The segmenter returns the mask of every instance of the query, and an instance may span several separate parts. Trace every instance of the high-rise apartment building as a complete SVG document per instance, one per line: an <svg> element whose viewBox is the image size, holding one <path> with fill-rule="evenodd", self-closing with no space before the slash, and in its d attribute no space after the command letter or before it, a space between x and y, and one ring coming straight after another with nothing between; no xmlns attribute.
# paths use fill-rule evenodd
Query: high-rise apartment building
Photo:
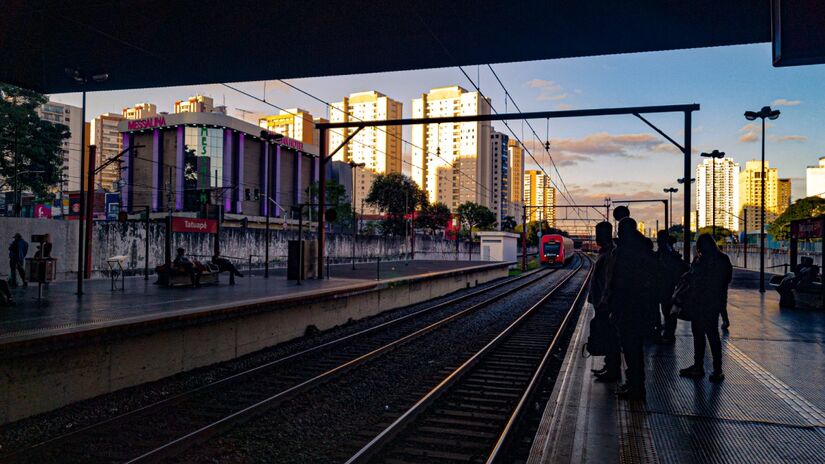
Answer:
<svg viewBox="0 0 825 464"><path fill-rule="evenodd" d="M49 101L36 110L41 119L51 122L68 126L70 131L70 137L63 141L63 174L60 189L64 191L76 191L80 189L80 180L82 176L81 161L81 131L85 129L81 115L81 108L61 103ZM90 144L89 137L86 137L86 147Z"/></svg>
<svg viewBox="0 0 825 464"><path fill-rule="evenodd" d="M491 176L492 194L491 209L496 215L499 230L504 218L511 215L512 205L511 193L510 191L513 185L510 168L509 153L508 147L509 137L505 134L493 130L490 137L492 164L493 163Z"/></svg>
<svg viewBox="0 0 825 464"><path fill-rule="evenodd" d="M521 207L523 199L523 182L520 181L524 178L524 154L521 145L514 139L508 140L508 152L510 176L511 181L510 186L510 201L511 209L509 215L513 216L518 221L523 213Z"/></svg>
<svg viewBox="0 0 825 464"><path fill-rule="evenodd" d="M91 121L91 143L96 146L96 167L100 166L110 159L118 155L122 149L122 138L120 134L118 126L119 122L126 119L120 115L111 113L105 113L98 116ZM105 167L96 177L95 182L95 188L102 188L107 191L113 191L117 190L116 184L120 179L120 169L121 163L115 162Z"/></svg>
<svg viewBox="0 0 825 464"><path fill-rule="evenodd" d="M151 103L139 103L132 107L124 107L122 110L122 117L128 120L136 120L156 116L158 114L156 105Z"/></svg>
<svg viewBox="0 0 825 464"><path fill-rule="evenodd" d="M778 181L778 193L777 214L780 215L784 213L787 208L791 205L792 197L791 199L792 191L792 183L790 178L779 178Z"/></svg>
<svg viewBox="0 0 825 464"><path fill-rule="evenodd" d="M761 171L762 165L760 160L746 161L745 169L739 174L740 190L740 217L744 218L745 211L747 211L747 231L756 231L760 230L761 212ZM765 182L765 224L769 224L776 218L778 209L778 173L776 168L769 168L769 162L765 161L765 168L766 173Z"/></svg>
<svg viewBox="0 0 825 464"><path fill-rule="evenodd" d="M197 112L213 112L215 108L214 107L213 98L201 95L197 95L190 97L186 100L176 100L174 106L174 113Z"/></svg>
<svg viewBox="0 0 825 464"><path fill-rule="evenodd" d="M825 156L819 158L818 162L818 166L808 166L806 170L806 197L817 196L825 199Z"/></svg>
<svg viewBox="0 0 825 464"><path fill-rule="evenodd" d="M428 193L430 202L442 202L454 211L458 205L470 201L490 207L492 194L491 175L490 134L491 130L489 121L412 125L411 175L421 188ZM490 114L491 108L489 100L477 92L469 92L458 86L433 89L412 102L412 118L464 116Z"/></svg>
<svg viewBox="0 0 825 464"><path fill-rule="evenodd" d="M298 108L292 108L284 111L280 111L279 114L267 116L259 119L259 126L268 130L301 142L305 144L314 145L314 118L308 111Z"/></svg>
<svg viewBox="0 0 825 464"><path fill-rule="evenodd" d="M696 167L696 190L699 228L708 227L714 224L714 184L715 186L715 223L717 227L722 227L734 231L739 231L739 221L737 217L740 209L739 204L740 199L739 166L732 158L711 159L705 158Z"/></svg>
<svg viewBox="0 0 825 464"><path fill-rule="evenodd" d="M556 219L556 190L552 185L549 177L540 170L525 170L523 180L523 201L525 206L528 206L528 222L546 220L551 227L555 227Z"/></svg>
<svg viewBox="0 0 825 464"><path fill-rule="evenodd" d="M402 139L401 126L378 126L362 128L351 141L334 155L333 160L366 164L363 168L355 168L355 184L353 192L355 196L356 208L361 211L360 204L368 195L376 174L402 173ZM331 103L330 114L330 122L364 121L398 119L402 118L402 103L394 100L381 93L374 91L369 91L351 94L339 102ZM356 129L350 128L328 130L329 146L337 147ZM376 214L378 211L368 205L363 205L364 214Z"/></svg>

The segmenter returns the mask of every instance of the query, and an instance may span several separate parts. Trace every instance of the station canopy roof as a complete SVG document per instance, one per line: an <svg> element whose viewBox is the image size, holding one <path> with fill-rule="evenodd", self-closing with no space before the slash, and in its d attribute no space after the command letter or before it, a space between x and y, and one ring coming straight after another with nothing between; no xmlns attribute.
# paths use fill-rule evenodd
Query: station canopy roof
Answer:
<svg viewBox="0 0 825 464"><path fill-rule="evenodd" d="M109 80L88 90L107 90L351 74L626 53L767 42L771 39L770 0L529 0L510 2L487 0L432 1L316 0L288 1L211 0L191 1L6 0L0 18L0 80L46 93L78 91L78 85L66 75L65 68L79 68L88 73L108 72Z"/></svg>

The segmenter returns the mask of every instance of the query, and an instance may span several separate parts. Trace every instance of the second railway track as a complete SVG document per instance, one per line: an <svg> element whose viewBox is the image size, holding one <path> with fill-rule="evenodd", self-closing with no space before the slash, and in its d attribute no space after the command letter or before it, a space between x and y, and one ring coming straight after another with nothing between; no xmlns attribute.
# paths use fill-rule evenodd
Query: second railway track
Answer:
<svg viewBox="0 0 825 464"><path fill-rule="evenodd" d="M589 275L589 261L581 259L579 268L565 276L545 297L533 305L496 337L447 376L435 387L391 423L349 459L347 463L378 462L396 463L441 462L512 462L520 444L518 421L531 403L545 379L544 374L554 350L558 349L564 331L580 306Z"/></svg>
<svg viewBox="0 0 825 464"><path fill-rule="evenodd" d="M191 446L239 424L275 405L398 346L473 312L544 278L556 271L539 270L535 273L512 279L425 308L355 333L256 367L132 411L10 453L0 457L3 462L145 462L177 455Z"/></svg>

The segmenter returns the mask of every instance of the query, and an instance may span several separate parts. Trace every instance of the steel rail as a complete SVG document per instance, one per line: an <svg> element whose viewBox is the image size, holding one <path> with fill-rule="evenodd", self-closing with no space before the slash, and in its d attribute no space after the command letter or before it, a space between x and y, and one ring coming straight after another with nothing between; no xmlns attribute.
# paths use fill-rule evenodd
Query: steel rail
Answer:
<svg viewBox="0 0 825 464"><path fill-rule="evenodd" d="M537 278L529 280L479 303L473 305L364 354L343 363L335 367L266 398L165 444L128 461L127 463L153 462L178 455L197 443L201 443L231 428L241 424L270 408L333 378L378 356L439 328L459 318L476 311L518 291L560 270L554 269L542 274L541 269L523 276L541 274ZM490 291L489 287L479 292L473 292L473 296ZM441 308L452 301L436 305ZM515 280L508 280L512 284ZM502 285L497 284L496 288Z"/></svg>
<svg viewBox="0 0 825 464"><path fill-rule="evenodd" d="M493 339L457 368L387 427L346 461L346 464L352 464L365 462L376 455L383 447L400 433L444 393L485 356L489 353L508 337L549 300L569 281L583 268L584 258L580 258L579 265L564 277L543 297L524 312Z"/></svg>
<svg viewBox="0 0 825 464"><path fill-rule="evenodd" d="M231 383L240 381L264 370L272 368L291 360L327 349L359 337L371 334L404 321L450 306L514 283L520 280L539 274L548 268L541 268L522 274L513 279L508 279L485 288L462 295L359 331L300 351L229 376L177 394L159 401L146 405L136 409L86 426L65 434L39 442L28 447L0 456L2 461L13 458L19 458L45 448L57 445L81 434L105 427L115 425L141 416L150 414L163 408L185 401L196 394L204 393ZM521 288L559 270L554 269L549 272L518 287ZM486 304L496 299L485 301Z"/></svg>
<svg viewBox="0 0 825 464"><path fill-rule="evenodd" d="M580 288L575 298L540 362L533 375L528 385L508 420L486 462L488 464L493 464L496 460L500 458L504 459L503 454L506 449L506 445L512 436L511 434L525 406L532 397L544 377L545 371L553 353L559 344L576 308L579 304L588 282L593 270L592 259L588 257L591 262L591 267L585 280L585 284Z"/></svg>

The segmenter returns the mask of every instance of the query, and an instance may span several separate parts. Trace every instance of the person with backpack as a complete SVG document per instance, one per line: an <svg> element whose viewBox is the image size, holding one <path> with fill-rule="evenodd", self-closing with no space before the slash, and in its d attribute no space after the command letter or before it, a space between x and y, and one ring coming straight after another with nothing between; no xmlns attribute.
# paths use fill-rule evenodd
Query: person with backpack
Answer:
<svg viewBox="0 0 825 464"><path fill-rule="evenodd" d="M688 271L689 267L682 259L679 253L672 248L669 234L664 230L657 232L657 250L655 254L658 267L657 292L658 305L664 320L662 327L660 342L665 343L675 343L675 332L677 324L677 317L671 313L673 304L672 297L676 285L683 274Z"/></svg>
<svg viewBox="0 0 825 464"><path fill-rule="evenodd" d="M656 262L653 254L641 233L637 229L637 222L628 216L619 221L617 246L608 263L607 287L605 296L612 320L618 329L622 352L626 365L626 383L620 386L617 394L621 399L634 400L642 400L646 397L644 363L644 338L649 332L650 323L649 310L650 302L655 299Z"/></svg>
<svg viewBox="0 0 825 464"><path fill-rule="evenodd" d="M718 382L725 379L722 369L722 350L718 323L722 310L726 308L728 287L732 279L732 266L728 257L719 249L711 234L701 234L697 240L696 245L698 255L692 264L686 278L687 282L683 304L685 315L691 322L691 328L694 339L694 363L690 367L679 370L682 377L704 378L704 361L706 342L710 345L713 362L713 371L709 377L710 382Z"/></svg>
<svg viewBox="0 0 825 464"><path fill-rule="evenodd" d="M611 322L608 304L602 304L607 284L607 273L608 261L614 248L612 236L613 230L611 222L604 221L597 224L595 230L597 243L600 247L593 271L588 301L594 306L595 315L590 325L591 329L588 341L588 349L595 355L603 354L606 362L602 368L593 370L597 382L614 382L621 379L621 366L620 349L615 326Z"/></svg>
<svg viewBox="0 0 825 464"><path fill-rule="evenodd" d="M25 259L28 252L28 244L22 237L20 233L16 233L9 247L9 258L11 274L10 275L10 287L17 287L17 281L16 276L19 272L24 287L28 286L28 282L26 278L24 267Z"/></svg>

